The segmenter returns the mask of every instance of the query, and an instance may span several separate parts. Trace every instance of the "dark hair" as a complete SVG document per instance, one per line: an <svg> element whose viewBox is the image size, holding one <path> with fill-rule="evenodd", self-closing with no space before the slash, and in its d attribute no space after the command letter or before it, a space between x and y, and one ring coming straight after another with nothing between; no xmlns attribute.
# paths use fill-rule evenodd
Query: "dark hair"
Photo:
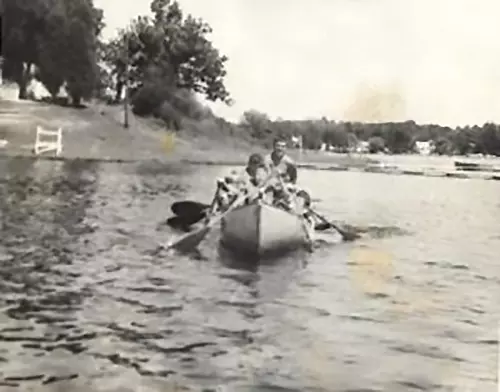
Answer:
<svg viewBox="0 0 500 392"><path fill-rule="evenodd" d="M248 164L261 166L265 164L264 159L262 155L258 153L253 153L255 154L251 154L248 161Z"/></svg>
<svg viewBox="0 0 500 392"><path fill-rule="evenodd" d="M285 137L283 136L278 136L276 137L275 137L273 141L273 145L277 144L278 142L282 142L287 143L287 141Z"/></svg>
<svg viewBox="0 0 500 392"><path fill-rule="evenodd" d="M306 207L310 207L312 200L309 194L304 190L299 190L301 191L297 192L297 197L300 197L304 199L304 203Z"/></svg>

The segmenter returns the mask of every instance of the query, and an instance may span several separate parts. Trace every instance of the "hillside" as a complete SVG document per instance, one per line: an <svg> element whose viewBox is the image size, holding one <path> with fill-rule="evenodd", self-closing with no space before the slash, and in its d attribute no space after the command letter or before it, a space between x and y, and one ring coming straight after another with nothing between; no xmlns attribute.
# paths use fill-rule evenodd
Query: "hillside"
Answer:
<svg viewBox="0 0 500 392"><path fill-rule="evenodd" d="M7 145L1 152L10 155L29 155L33 147L37 125L51 130L63 127L63 156L68 158L119 159L133 160L150 159L170 160L208 158L207 155L219 155L227 158L228 148L221 148L217 140L212 140L201 135L197 137L176 134L172 139L166 129L150 119L137 118L130 112L129 119L130 126L127 130L123 126L123 110L119 107L113 107L98 105L82 109L78 109L28 101L0 100L0 138L8 141ZM238 140L230 144L235 159L249 149L249 145L238 146Z"/></svg>
<svg viewBox="0 0 500 392"><path fill-rule="evenodd" d="M197 131L189 130L182 130L175 133L169 132L162 123L155 119L138 117L129 112L129 129L123 127L123 109L119 106L110 106L102 104L95 104L87 108L80 109L30 101L0 100L0 138L8 142L6 146L0 149L0 155L31 155L35 139L36 127L41 126L47 129L63 128L63 157L111 160L137 160L152 159L166 161L177 161L184 160L213 163L234 163L243 164L251 152L265 152L261 146L257 145L244 135L231 134L225 131L216 129L201 122L196 125ZM327 154L315 151L305 151L300 157L297 151L291 150L289 154L307 164L321 163L354 166L363 166L374 160L366 158Z"/></svg>

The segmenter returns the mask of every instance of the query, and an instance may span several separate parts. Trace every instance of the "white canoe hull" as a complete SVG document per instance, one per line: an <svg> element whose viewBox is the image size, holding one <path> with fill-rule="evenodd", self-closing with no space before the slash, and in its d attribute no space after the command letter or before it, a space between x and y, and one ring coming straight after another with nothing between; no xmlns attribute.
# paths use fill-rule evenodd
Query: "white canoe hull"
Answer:
<svg viewBox="0 0 500 392"><path fill-rule="evenodd" d="M224 247L229 249L241 256L263 256L295 249L307 243L307 236L302 219L295 215L278 208L266 204L258 203L242 206L229 213L222 221L221 230L221 242Z"/></svg>

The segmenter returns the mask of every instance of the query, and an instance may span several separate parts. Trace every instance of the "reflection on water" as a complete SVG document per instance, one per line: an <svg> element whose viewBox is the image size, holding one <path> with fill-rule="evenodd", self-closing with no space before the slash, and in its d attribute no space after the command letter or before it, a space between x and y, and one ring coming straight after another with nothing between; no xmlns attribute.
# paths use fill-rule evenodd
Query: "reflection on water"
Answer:
<svg viewBox="0 0 500 392"><path fill-rule="evenodd" d="M138 165L101 165L82 162L50 162L0 159L0 207L2 231L0 249L0 391L57 386L63 390L121 391L128 390L166 391L182 385L187 390L268 391L495 391L499 285L500 281L498 222L500 188L496 183L426 178L380 176L373 174L319 172L301 178L301 183L320 199L318 209L330 216L367 228L364 238L354 243L341 243L332 231L321 234L314 254L300 253L255 268L220 253L216 246L217 229L201 245L197 258L154 251L173 234L165 224L171 201L186 198L207 202L213 189L213 178L221 174L217 168L190 168Z"/></svg>
<svg viewBox="0 0 500 392"><path fill-rule="evenodd" d="M26 379L49 383L60 378L75 378L75 372L70 368L61 374L52 374L41 369L36 372L36 362L30 364L29 357L40 358L62 351L72 354L78 354L87 350L86 342L91 336L79 327L78 313L86 296L92 296L92 292L74 284L81 274L72 270L72 265L78 258L78 237L90 232L91 228L85 223L86 208L91 204L89 198L95 190L96 166L78 163L54 163L25 160L14 160L6 163L7 169L4 173L8 176L2 180L0 188L2 201L0 205L2 221L0 284L1 302L3 310L1 318L0 340L2 344L2 359L5 363L5 385L15 385ZM22 363L31 369L9 374L8 368Z"/></svg>

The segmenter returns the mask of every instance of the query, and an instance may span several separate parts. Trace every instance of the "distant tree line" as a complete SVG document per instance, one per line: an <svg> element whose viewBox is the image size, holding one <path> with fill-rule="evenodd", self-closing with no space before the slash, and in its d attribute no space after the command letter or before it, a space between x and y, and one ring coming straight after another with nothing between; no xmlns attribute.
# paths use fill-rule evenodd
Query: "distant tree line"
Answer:
<svg viewBox="0 0 500 392"><path fill-rule="evenodd" d="M288 136L303 136L303 148L318 149L324 142L343 152L353 148L361 141L367 141L371 152L384 151L395 154L413 152L417 141L432 141L436 154L462 154L477 153L500 155L500 127L490 123L481 126L451 128L437 125L419 125L414 122L370 124L350 122L338 122L326 119L297 121L287 120L270 120L267 115L254 110L246 111L237 125L217 117L196 98L198 94L210 101L233 102L225 85L227 58L210 41L211 27L203 20L183 12L177 1L167 0L152 0L150 7L152 16L138 16L113 39L105 42L100 35L105 26L103 11L95 7L92 0L0 0L0 7L3 17L3 46L2 77L17 84L19 99L29 99L29 85L34 80L41 82L50 94L53 102L57 102L61 91L65 90L73 106L81 106L84 101L99 99L115 105L123 101L127 88L133 112L137 115L158 117L170 129L193 131L210 135L217 132L266 144L277 134Z"/></svg>
<svg viewBox="0 0 500 392"><path fill-rule="evenodd" d="M379 123L339 122L324 118L316 120L304 120L300 121L282 120L271 121L266 114L251 110L244 113L240 126L246 128L254 138L265 140L277 134L285 136L302 136L304 149L319 149L323 143L331 146L340 151L347 151L355 147L362 141L367 141L369 150L374 153L384 151L393 154L402 154L416 152L416 141L429 141L433 148L433 153L441 155L450 155L483 154L500 156L500 126L493 123L487 123L482 126L467 126L454 128L432 124L418 125L414 121Z"/></svg>

